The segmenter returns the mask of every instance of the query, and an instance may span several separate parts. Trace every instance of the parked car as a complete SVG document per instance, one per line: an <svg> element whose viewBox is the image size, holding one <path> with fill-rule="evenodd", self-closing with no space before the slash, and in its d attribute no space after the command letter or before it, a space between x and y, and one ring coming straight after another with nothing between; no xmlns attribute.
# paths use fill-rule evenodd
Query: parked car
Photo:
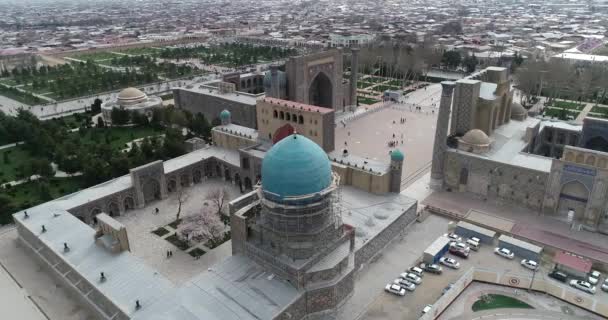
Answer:
<svg viewBox="0 0 608 320"><path fill-rule="evenodd" d="M468 239L466 242L466 243L470 248L471 249L475 251L478 251L480 247L480 242L475 241L472 239Z"/></svg>
<svg viewBox="0 0 608 320"><path fill-rule="evenodd" d="M469 240L479 243L481 243L481 239L477 237L470 237Z"/></svg>
<svg viewBox="0 0 608 320"><path fill-rule="evenodd" d="M402 278L417 285L421 283L421 278L418 276L412 273L403 273L399 276Z"/></svg>
<svg viewBox="0 0 608 320"><path fill-rule="evenodd" d="M455 269L459 269L460 265L460 263L454 259L445 257L441 257L443 258L440 258L440 263L448 267Z"/></svg>
<svg viewBox="0 0 608 320"><path fill-rule="evenodd" d="M510 250L506 248L502 248L498 247L496 248L495 248L494 252L499 255L508 259L513 259L514 257L514 253Z"/></svg>
<svg viewBox="0 0 608 320"><path fill-rule="evenodd" d="M459 257L467 259L469 255L469 251L462 250L455 247L456 246L452 246L449 248L449 252Z"/></svg>
<svg viewBox="0 0 608 320"><path fill-rule="evenodd" d="M568 276L566 273L556 270L555 270L548 274L549 278L550 277L561 282L566 282Z"/></svg>
<svg viewBox="0 0 608 320"><path fill-rule="evenodd" d="M400 285L400 286L409 291L414 291L416 287L417 286L413 283L404 279L400 278L394 280L394 284Z"/></svg>
<svg viewBox="0 0 608 320"><path fill-rule="evenodd" d="M408 271L415 274L420 277L422 277L424 272L424 270L418 267L414 266L410 268L409 267Z"/></svg>
<svg viewBox="0 0 608 320"><path fill-rule="evenodd" d="M442 272L442 267L436 264L428 264L422 263L420 266L423 270L429 273L437 274L441 274Z"/></svg>
<svg viewBox="0 0 608 320"><path fill-rule="evenodd" d="M569 284L573 287L591 294L594 294L596 290L596 287L585 281L579 280L571 280Z"/></svg>
<svg viewBox="0 0 608 320"><path fill-rule="evenodd" d="M588 278L588 282L594 285L598 284L599 280L600 280L601 274L600 272L596 270L592 270L589 275Z"/></svg>
<svg viewBox="0 0 608 320"><path fill-rule="evenodd" d="M406 290L399 285L397 284L387 284L385 288L385 291L392 293L399 296L404 296L406 291Z"/></svg>
<svg viewBox="0 0 608 320"><path fill-rule="evenodd" d="M450 233L448 234L443 235L447 237L453 242L461 242L462 240L462 238L454 233Z"/></svg>
<svg viewBox="0 0 608 320"><path fill-rule="evenodd" d="M431 311L432 307L432 305L427 305L423 308L422 313L423 314L425 314Z"/></svg>
<svg viewBox="0 0 608 320"><path fill-rule="evenodd" d="M601 289L606 292L608 292L608 279L605 279L601 286Z"/></svg>
<svg viewBox="0 0 608 320"><path fill-rule="evenodd" d="M537 270L539 266L537 262L533 260L526 259L522 259L524 260L521 260L521 265L531 270Z"/></svg>
<svg viewBox="0 0 608 320"><path fill-rule="evenodd" d="M457 242L453 243L449 246L452 248L460 250L467 252L471 251L470 250L470 246L469 248L465 243L460 242Z"/></svg>

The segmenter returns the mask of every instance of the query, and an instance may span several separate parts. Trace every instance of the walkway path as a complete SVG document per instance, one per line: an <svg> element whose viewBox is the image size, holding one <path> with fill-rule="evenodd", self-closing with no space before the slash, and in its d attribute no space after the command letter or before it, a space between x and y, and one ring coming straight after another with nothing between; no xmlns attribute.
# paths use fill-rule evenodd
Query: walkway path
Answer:
<svg viewBox="0 0 608 320"><path fill-rule="evenodd" d="M587 117L588 114L594 106L596 104L590 103L586 103L585 107L584 108L579 114L575 120L577 123L581 124L583 123L583 119ZM608 107L607 105L606 107Z"/></svg>

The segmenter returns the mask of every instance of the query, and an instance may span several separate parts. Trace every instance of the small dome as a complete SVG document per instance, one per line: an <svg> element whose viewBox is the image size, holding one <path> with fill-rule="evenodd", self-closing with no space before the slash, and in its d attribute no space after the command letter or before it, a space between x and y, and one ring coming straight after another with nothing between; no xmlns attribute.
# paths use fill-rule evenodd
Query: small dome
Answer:
<svg viewBox="0 0 608 320"><path fill-rule="evenodd" d="M118 100L128 102L133 101L137 101L145 99L148 96L137 88L130 87L121 91L118 95Z"/></svg>
<svg viewBox="0 0 608 320"><path fill-rule="evenodd" d="M404 159L404 154L398 149L396 149L391 152L391 160L396 161L403 161Z"/></svg>
<svg viewBox="0 0 608 320"><path fill-rule="evenodd" d="M462 137L462 141L468 144L473 145L488 145L490 144L490 140L486 134L481 130L477 129L473 129L469 131Z"/></svg>
<svg viewBox="0 0 608 320"><path fill-rule="evenodd" d="M266 154L262 163L262 187L263 191L272 194L271 199L276 198L281 199L285 197L306 195L317 193L327 188L331 182L331 166L327 154L313 141L301 135L293 134L276 143Z"/></svg>
<svg viewBox="0 0 608 320"><path fill-rule="evenodd" d="M519 103L515 102L513 102L511 106L511 114L517 116L523 116L527 114L527 112L525 108Z"/></svg>
<svg viewBox="0 0 608 320"><path fill-rule="evenodd" d="M231 114L228 110L224 109L220 114L220 119L224 119L223 120L230 118Z"/></svg>

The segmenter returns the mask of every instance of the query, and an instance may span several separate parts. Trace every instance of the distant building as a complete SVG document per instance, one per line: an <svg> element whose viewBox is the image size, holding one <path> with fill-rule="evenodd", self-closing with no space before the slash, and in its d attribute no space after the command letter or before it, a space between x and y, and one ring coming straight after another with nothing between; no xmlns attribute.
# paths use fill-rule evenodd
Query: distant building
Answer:
<svg viewBox="0 0 608 320"><path fill-rule="evenodd" d="M114 108L143 114L150 118L152 117L153 109L156 108L162 107L162 99L157 96L147 96L145 93L138 89L130 87L123 90L119 93L116 100L104 102L101 107L102 116L105 123L111 124L112 120L111 115Z"/></svg>
<svg viewBox="0 0 608 320"><path fill-rule="evenodd" d="M375 39L375 36L370 34L345 34L333 33L329 35L329 47L334 48L341 47L346 48L355 47L359 47L367 44L371 42Z"/></svg>

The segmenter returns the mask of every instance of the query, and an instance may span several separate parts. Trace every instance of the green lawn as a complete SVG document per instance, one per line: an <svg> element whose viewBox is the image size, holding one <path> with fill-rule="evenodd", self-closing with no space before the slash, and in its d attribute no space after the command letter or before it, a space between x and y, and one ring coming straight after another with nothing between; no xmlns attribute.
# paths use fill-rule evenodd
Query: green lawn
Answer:
<svg viewBox="0 0 608 320"><path fill-rule="evenodd" d="M400 90L400 87L387 85L381 84L383 85L378 85L373 88L372 90L377 91L382 93L387 90Z"/></svg>
<svg viewBox="0 0 608 320"><path fill-rule="evenodd" d="M507 296L496 294L487 294L490 298L487 302L481 299L477 300L472 306L472 310L475 312L479 311L495 309L504 308L517 308L534 309L533 307L517 299Z"/></svg>
<svg viewBox="0 0 608 320"><path fill-rule="evenodd" d="M110 145L114 148L118 150L125 148L127 143L135 139L151 136L156 136L162 134L162 132L158 132L150 127L112 127L108 128L90 128L86 130L86 134L80 138L86 144L95 144L99 141L105 141L105 135L109 134ZM72 134L80 135L80 132L75 132Z"/></svg>
<svg viewBox="0 0 608 320"><path fill-rule="evenodd" d="M552 106L554 108L563 108L573 110L583 110L585 106L585 104L579 105L577 103L568 101L555 101Z"/></svg>
<svg viewBox="0 0 608 320"><path fill-rule="evenodd" d="M544 114L545 116L554 117L558 118L562 120L568 120L562 116L564 115L569 115L573 117L575 119L578 115L581 112L566 109L566 110L549 107L545 109Z"/></svg>
<svg viewBox="0 0 608 320"><path fill-rule="evenodd" d="M357 86L359 88L366 88L374 85L374 83L362 81L358 81Z"/></svg>
<svg viewBox="0 0 608 320"><path fill-rule="evenodd" d="M12 200L12 204L17 212L50 200L41 198L39 190L40 181L32 181L11 188L4 191ZM84 185L81 177L71 177L67 178L53 178L49 180L49 188L51 199L57 198L77 191L82 189ZM0 212L0 224L10 223L10 215L15 212Z"/></svg>
<svg viewBox="0 0 608 320"><path fill-rule="evenodd" d="M0 84L6 84L4 85L14 86L18 84L17 82L12 79L1 79L0 82Z"/></svg>
<svg viewBox="0 0 608 320"><path fill-rule="evenodd" d="M16 169L22 164L29 162L31 159L29 153L21 148L21 146L14 147L0 150L0 182L3 183L16 180ZM9 162L5 162L6 159Z"/></svg>
<svg viewBox="0 0 608 320"><path fill-rule="evenodd" d="M148 47L144 47L142 48L133 48L122 50L116 51L118 52L126 54L135 55L152 55L157 54L159 53L161 49L157 48Z"/></svg>
<svg viewBox="0 0 608 320"><path fill-rule="evenodd" d="M379 100L366 97L359 96L358 98L358 102L362 104L366 104L370 105L381 101Z"/></svg>
<svg viewBox="0 0 608 320"><path fill-rule="evenodd" d="M36 105L44 101L39 98L28 93L12 90L0 85L0 95L11 99L27 105Z"/></svg>

